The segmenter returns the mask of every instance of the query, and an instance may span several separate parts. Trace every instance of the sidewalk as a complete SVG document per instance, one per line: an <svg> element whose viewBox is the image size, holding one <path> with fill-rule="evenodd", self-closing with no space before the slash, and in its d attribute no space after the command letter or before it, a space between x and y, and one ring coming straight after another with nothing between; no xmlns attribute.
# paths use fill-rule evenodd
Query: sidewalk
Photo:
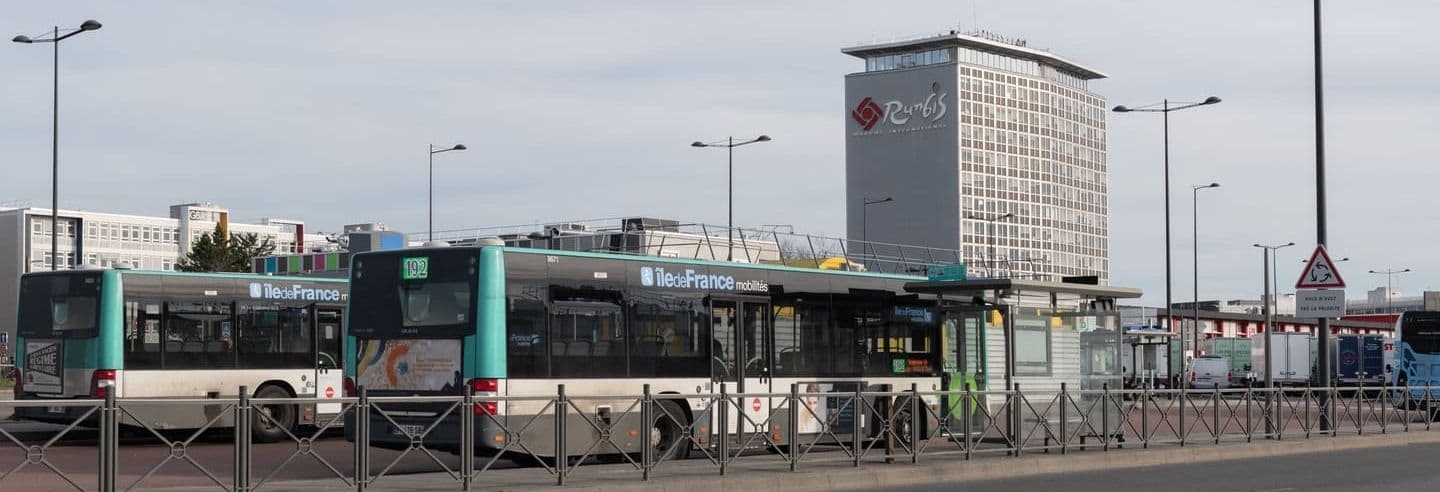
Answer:
<svg viewBox="0 0 1440 492"><path fill-rule="evenodd" d="M670 490L688 492L699 490L730 490L750 492L761 490L816 491L885 488L964 482L1009 477L1101 470L1123 470L1170 463L1190 463L1405 445L1419 443L1440 443L1440 432L1414 432L1383 435L1348 436L1247 443L1200 443L1182 447L1170 445L1149 449L1130 448L1105 451L1095 447L1061 456L1058 452L1027 454L1017 458L1000 455L977 456L966 462L961 455L922 456L919 465L910 464L907 456L894 465L868 461L856 469L841 453L831 452L811 456L815 462L801 464L800 471L791 473L781 457L764 454L748 455L733 462L726 476L719 475L717 467L704 459L661 464L648 482L642 481L640 472L629 465L584 465L572 472L563 491ZM487 471L478 476L472 489L500 491L557 490L554 477L538 467ZM378 491L459 491L460 483L444 472L381 477L368 489ZM309 492L350 488L336 480L265 483L267 489ZM203 490L198 487L166 490Z"/></svg>

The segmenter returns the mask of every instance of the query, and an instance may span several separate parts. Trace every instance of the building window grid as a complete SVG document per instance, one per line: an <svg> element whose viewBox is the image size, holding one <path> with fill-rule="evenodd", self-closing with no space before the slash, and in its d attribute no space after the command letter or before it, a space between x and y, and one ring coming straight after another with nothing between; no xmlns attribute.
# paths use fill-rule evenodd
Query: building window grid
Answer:
<svg viewBox="0 0 1440 492"><path fill-rule="evenodd" d="M1016 212L1018 225L997 228L996 244L1000 254L1015 257L1055 261L1042 269L1053 273L1066 274L1093 272L1096 266L1107 267L1108 245L1103 235L1107 226L1104 220L1103 194L1105 190L1104 157L1094 137L1104 135L1094 125L1103 113L1101 99L1088 97L1083 102L1063 100L1066 125L1058 124L1059 118L1040 118L1037 112L1009 108L1015 101L998 100L1000 108L979 102L962 104L962 115L1000 116L999 126L994 121L968 122L975 125L962 124L962 165L969 174L964 180L965 211L980 209L989 212ZM1024 87L1013 88L966 78L962 82L962 101L979 100L980 93L1001 94L1024 101L1040 99L1040 94ZM1042 162L1044 153L1030 151L1037 146L1044 146L1046 138L1024 134L1026 125L1011 133L1008 126L1031 121L1047 121L1049 127L1064 137L1084 135L1085 139L1069 138L1072 142L1051 142L1052 162ZM1056 251L1074 250L1083 255L1056 252L1054 258L1024 243L1043 239L1055 245ZM1025 203L1039 204L1053 200L1060 203L1042 206L1043 215L1060 215L1063 221L1039 219ZM976 234L965 239L968 244L983 244L986 239L983 220L969 228ZM972 201L969 197L980 195L995 198L997 185L1001 193L1007 193L1021 201ZM1055 206L1065 207L1061 214L1050 214ZM1019 80L1027 87L1040 86L1032 81ZM976 73L980 76L1000 80L995 74ZM986 152L971 152L965 148L986 148ZM1008 129L1000 133L980 126ZM1052 104L1062 102L1061 98L1049 97ZM1078 115L1089 121L1074 121ZM1040 155L1041 159L1029 157L1031 153Z"/></svg>

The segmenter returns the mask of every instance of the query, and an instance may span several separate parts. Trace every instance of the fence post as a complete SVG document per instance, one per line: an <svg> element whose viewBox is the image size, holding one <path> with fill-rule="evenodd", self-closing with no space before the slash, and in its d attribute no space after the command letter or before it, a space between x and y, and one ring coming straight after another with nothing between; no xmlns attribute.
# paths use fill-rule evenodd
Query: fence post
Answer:
<svg viewBox="0 0 1440 492"><path fill-rule="evenodd" d="M1109 408L1113 403L1109 390L1108 381L1102 383L1102 398L1103 404L1101 410L1102 421L1101 426L1102 450L1107 453L1109 449L1110 440L1112 436L1109 431L1108 426Z"/></svg>
<svg viewBox="0 0 1440 492"><path fill-rule="evenodd" d="M115 389L112 385L107 392L100 411L99 448L99 469L98 484L100 492L114 492L116 488L117 475L118 435L118 428L119 412L115 396Z"/></svg>
<svg viewBox="0 0 1440 492"><path fill-rule="evenodd" d="M474 465L473 461L475 445L474 440L474 418L477 408L474 401L474 386L466 383L459 416L460 423L460 461L459 466L461 474L461 486L463 491L471 490L474 472Z"/></svg>
<svg viewBox="0 0 1440 492"><path fill-rule="evenodd" d="M1067 407L1069 406L1068 387L1066 382L1062 382L1060 391L1059 402L1059 427L1060 451L1062 455L1068 453L1068 411Z"/></svg>
<svg viewBox="0 0 1440 492"><path fill-rule="evenodd" d="M909 425L911 432L910 444L912 456L912 464L918 464L919 456L919 448L922 435L922 422L927 422L929 418L922 418L922 406L920 405L921 399L918 389L918 384L912 381L910 392L911 395L910 402Z"/></svg>
<svg viewBox="0 0 1440 492"><path fill-rule="evenodd" d="M647 383L643 385L641 408L641 458L642 480L648 481L650 477L651 465L654 460L654 447L651 442L651 434L654 430L655 422L651 385ZM681 445L689 446L688 442Z"/></svg>
<svg viewBox="0 0 1440 492"><path fill-rule="evenodd" d="M1326 404L1321 409L1322 421L1329 422L1331 437L1338 437L1338 427L1335 422L1335 414L1333 411L1335 399L1339 394L1338 389L1332 381L1332 385L1326 388L1326 395L1327 393Z"/></svg>
<svg viewBox="0 0 1440 492"><path fill-rule="evenodd" d="M965 460L969 461L972 456L972 447L970 439L971 429L971 405L975 405L978 409L978 403L975 399L971 391L971 387L968 381L962 382L963 394L962 402L960 410L961 414L961 424L962 430L961 437L964 441ZM954 434L952 430L952 438Z"/></svg>
<svg viewBox="0 0 1440 492"><path fill-rule="evenodd" d="M787 452L789 456L789 467L791 472L797 471L799 455L799 440L798 436L799 414L799 394L798 383L792 383L790 387L790 393L789 398L786 440L788 445Z"/></svg>
<svg viewBox="0 0 1440 492"><path fill-rule="evenodd" d="M370 420L371 405L368 398L368 390L364 385L358 388L359 398L355 412L356 430L355 428L354 456L355 484L357 492L364 492L368 486L370 478L369 469Z"/></svg>
<svg viewBox="0 0 1440 492"><path fill-rule="evenodd" d="M1211 408L1212 412L1212 426L1211 428L1214 435L1214 443L1219 445L1221 435L1219 411L1220 407L1220 393L1221 391L1217 383L1217 387L1213 390L1212 397L1212 404Z"/></svg>
<svg viewBox="0 0 1440 492"><path fill-rule="evenodd" d="M234 464L233 475L233 490L237 492L244 492L250 490L250 459L253 418L248 386L240 385L238 391L237 405L234 410L233 443Z"/></svg>
<svg viewBox="0 0 1440 492"><path fill-rule="evenodd" d="M1009 417L1009 425L1011 434L1010 438L1014 447L1013 456L1018 457L1021 455L1023 444L1021 441L1021 424L1023 420L1023 416L1020 410L1020 405L1023 400L1020 384L1014 382L1011 397L1011 401Z"/></svg>
<svg viewBox="0 0 1440 492"><path fill-rule="evenodd" d="M852 447L853 466L857 468L860 466L862 447L862 430L861 426L863 421L862 400L863 382L857 382L852 401Z"/></svg>
<svg viewBox="0 0 1440 492"><path fill-rule="evenodd" d="M565 485L565 480L568 469L568 458L566 450L566 417L568 406L565 390L565 384L558 384L557 389L557 397L555 409L554 434L555 434L554 457L557 485L561 486Z"/></svg>
<svg viewBox="0 0 1440 492"><path fill-rule="evenodd" d="M1149 403L1151 398L1150 389L1150 385L1146 385L1142 388L1141 403L1141 414L1142 426L1141 433L1142 449L1148 449L1150 439L1149 412Z"/></svg>
<svg viewBox="0 0 1440 492"><path fill-rule="evenodd" d="M729 408L730 403L729 398L728 389L724 382L720 382L720 406L718 414L719 422L717 426L719 437L717 441L718 449L720 474L724 476L727 472L729 457Z"/></svg>
<svg viewBox="0 0 1440 492"><path fill-rule="evenodd" d="M1178 429L1179 446L1184 447L1186 443L1186 437L1188 436L1186 424L1186 413L1189 397L1184 375L1182 376L1179 383L1180 387L1180 403Z"/></svg>

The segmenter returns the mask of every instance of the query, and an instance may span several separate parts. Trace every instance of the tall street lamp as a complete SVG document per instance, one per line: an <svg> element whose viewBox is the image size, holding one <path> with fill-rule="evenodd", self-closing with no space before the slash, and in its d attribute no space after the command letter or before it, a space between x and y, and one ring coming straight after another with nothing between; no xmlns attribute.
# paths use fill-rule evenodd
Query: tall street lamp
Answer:
<svg viewBox="0 0 1440 492"><path fill-rule="evenodd" d="M1394 275L1402 273L1407 273L1412 270L1408 268L1403 269L1370 270L1369 273L1374 274L1382 274L1386 275L1387 279L1386 294L1387 306L1386 313L1393 313L1392 279Z"/></svg>
<svg viewBox="0 0 1440 492"><path fill-rule="evenodd" d="M60 42L83 32L101 29L102 24L94 20L86 20L77 28L62 33L58 26L54 27L51 33L35 38L23 35L18 35L13 38L13 42L25 44L42 43L50 43L53 47L52 91L52 180L51 235L52 239L50 253L52 270L58 269L58 179L58 76L59 46Z"/></svg>
<svg viewBox="0 0 1440 492"><path fill-rule="evenodd" d="M762 134L756 138L737 142L733 136L729 137L725 140L707 143L698 141L693 142L691 146L696 148L717 147L726 148L728 156L728 187L727 240L727 261L733 261L734 226L733 219L733 148L741 146L761 142L771 141L771 137Z"/></svg>
<svg viewBox="0 0 1440 492"><path fill-rule="evenodd" d="M427 241L434 241L433 222L433 169L434 155L440 153L452 151L460 151L467 150L466 146L462 144L457 144L451 147L440 147L430 144L429 147L429 175L427 224Z"/></svg>
<svg viewBox="0 0 1440 492"><path fill-rule="evenodd" d="M873 255L873 251L868 240L868 207L872 205L893 202L893 197L887 197L873 200L867 197L862 197L862 241L865 245L866 251Z"/></svg>
<svg viewBox="0 0 1440 492"><path fill-rule="evenodd" d="M1192 250L1193 254L1193 293L1192 305L1194 320L1194 333L1193 337L1194 349L1198 356L1200 348L1200 326L1198 296L1198 249L1199 245L1198 232L1198 192L1207 189L1220 188L1220 183L1211 183L1207 185L1192 185L1192 220L1194 243Z"/></svg>
<svg viewBox="0 0 1440 492"><path fill-rule="evenodd" d="M1135 112L1157 112L1162 113L1164 142L1164 205L1165 223L1166 297L1167 327L1173 330L1171 325L1172 293L1171 228L1170 213L1170 174L1168 117L1170 112L1183 110L1201 106L1217 104L1221 102L1220 98L1211 95L1203 101L1195 103L1178 103L1173 107L1167 98L1160 103L1133 108L1122 105L1116 106L1111 111L1122 113Z"/></svg>
<svg viewBox="0 0 1440 492"><path fill-rule="evenodd" d="M995 250L996 222L1016 217L1014 213L1007 213L1000 215L996 215L988 218L972 213L966 215L966 219L979 220L989 222L987 238L989 259L988 268L992 277L995 277L997 258Z"/></svg>
<svg viewBox="0 0 1440 492"><path fill-rule="evenodd" d="M1271 281L1272 259L1277 250L1295 245L1294 241L1285 244L1271 245L1253 244L1254 247L1263 248L1264 264L1262 268L1264 277L1263 294L1265 324L1264 328L1265 346L1264 350L1265 360L1265 382L1267 388L1273 387L1272 366L1272 356L1273 340L1272 336L1274 311L1271 303L1274 299L1271 289ZM1267 429L1269 422L1267 418Z"/></svg>

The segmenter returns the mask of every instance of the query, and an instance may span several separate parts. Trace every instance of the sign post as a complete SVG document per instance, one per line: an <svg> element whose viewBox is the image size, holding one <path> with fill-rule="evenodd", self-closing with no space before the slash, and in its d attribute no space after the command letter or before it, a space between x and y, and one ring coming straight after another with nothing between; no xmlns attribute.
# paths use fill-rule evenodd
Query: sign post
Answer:
<svg viewBox="0 0 1440 492"><path fill-rule="evenodd" d="M1317 379L1322 387L1329 388L1332 383L1329 355L1329 319L1345 315L1344 294L1345 283L1334 263L1329 256L1324 245L1324 232L1320 232L1321 242L1316 247L1295 285L1297 292L1297 317L1317 318ZM1319 402L1320 410L1320 429L1324 431L1329 430L1331 424L1329 399L1322 396Z"/></svg>

